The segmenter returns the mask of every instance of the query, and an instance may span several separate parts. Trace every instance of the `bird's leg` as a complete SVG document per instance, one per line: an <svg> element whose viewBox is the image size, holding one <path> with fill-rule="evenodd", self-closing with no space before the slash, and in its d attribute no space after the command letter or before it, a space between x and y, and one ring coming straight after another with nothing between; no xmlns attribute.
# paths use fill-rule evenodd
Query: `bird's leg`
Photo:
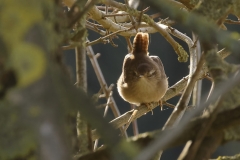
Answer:
<svg viewBox="0 0 240 160"><path fill-rule="evenodd" d="M124 129L125 132L133 120L135 118L138 111L138 109L134 109L132 114L125 126Z"/></svg>
<svg viewBox="0 0 240 160"><path fill-rule="evenodd" d="M162 112L163 110L163 103L166 103L162 101L164 100L160 99L162 100L159 100L159 105L161 109Z"/></svg>
<svg viewBox="0 0 240 160"><path fill-rule="evenodd" d="M146 107L147 107L150 112L151 110L151 112L153 116L153 112L151 107L152 103L144 103Z"/></svg>

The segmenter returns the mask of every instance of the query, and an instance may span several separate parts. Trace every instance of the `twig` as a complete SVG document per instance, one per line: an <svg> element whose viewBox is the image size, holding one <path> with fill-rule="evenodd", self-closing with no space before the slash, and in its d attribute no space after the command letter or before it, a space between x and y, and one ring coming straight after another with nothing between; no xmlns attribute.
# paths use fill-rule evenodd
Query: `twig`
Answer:
<svg viewBox="0 0 240 160"><path fill-rule="evenodd" d="M163 102L163 105L165 105L171 108L175 108L176 107L172 104L165 102Z"/></svg>
<svg viewBox="0 0 240 160"><path fill-rule="evenodd" d="M198 80L195 85L193 89L192 96L192 105L195 106L199 106L201 98L202 84L202 80ZM196 62L198 62L200 58L202 53L201 52L201 47L200 42L197 35L196 34L192 32L193 42L194 40L194 46L196 50Z"/></svg>
<svg viewBox="0 0 240 160"><path fill-rule="evenodd" d="M86 46L90 46L96 44L100 42L105 42L103 41L107 38L113 37L112 36L124 31L126 30L120 30L115 32L114 32L103 37L98 38L98 39L91 42L86 41L88 42L86 42Z"/></svg>
<svg viewBox="0 0 240 160"><path fill-rule="evenodd" d="M105 117L107 113L109 106L110 103L111 105L111 98L109 97L112 97L112 91L110 91L110 93L107 99L107 104L106 104L103 117Z"/></svg>
<svg viewBox="0 0 240 160"><path fill-rule="evenodd" d="M145 22L147 23L158 31L172 46L177 54L178 54L179 58L178 58L180 62L186 62L188 57L187 53L186 52L182 47L181 45L180 45L163 29L147 15L145 14L143 14L141 19ZM134 17L139 17L142 13L121 3L116 2L112 0L104 0L103 3L113 6L127 12L131 15L136 16Z"/></svg>
<svg viewBox="0 0 240 160"><path fill-rule="evenodd" d="M129 14L130 19L134 28L135 28L135 29L137 33L137 28L139 27L136 26L136 22L132 15ZM124 0L126 5L129 7L129 5L128 0Z"/></svg>
<svg viewBox="0 0 240 160"><path fill-rule="evenodd" d="M93 23L89 21L86 21L86 23L95 27L99 27L103 28L103 26L98 24Z"/></svg>
<svg viewBox="0 0 240 160"><path fill-rule="evenodd" d="M93 6L89 12L91 15L92 19L96 20L99 23L105 28L112 32L115 32L119 30L125 30L125 32L123 32L117 33L120 35L126 37L134 36L137 32L134 30L127 30L132 27L132 23L131 26L129 23L125 24L126 23L121 24L121 25L114 22L110 19L111 17L102 18L105 16L105 13L104 13L99 10L98 10L96 6ZM138 32L141 32L154 33L158 31L154 28L145 23L146 24L140 23L138 27ZM88 27L93 30L95 31L97 29L92 29L95 27L87 26ZM161 23L158 23L159 27L163 27L159 25ZM102 33L101 33L101 35L107 35ZM97 33L99 33L98 30ZM119 21L118 19L117 21ZM102 30L101 32L103 32ZM138 16L139 18L139 15Z"/></svg>
<svg viewBox="0 0 240 160"><path fill-rule="evenodd" d="M219 56L223 58L223 59L230 55L232 53L225 48L219 51L218 52Z"/></svg>
<svg viewBox="0 0 240 160"><path fill-rule="evenodd" d="M66 45L68 46L64 46L60 47L64 50L68 50L73 49L76 47L72 45Z"/></svg>
<svg viewBox="0 0 240 160"><path fill-rule="evenodd" d="M157 9L166 14L170 17L183 25L183 26L191 28L196 34L198 34L200 40L202 40L209 44L213 43L217 43L226 47L233 53L237 55L240 49L240 47L239 42L235 39L229 34L224 31L218 30L216 29L216 25L206 20L204 17L193 14L179 10L177 7L170 5L168 1L160 0L157 1L153 0L149 0L145 2L152 6L153 6ZM201 26L204 26L205 28L204 32L203 31ZM207 30L208 30L208 34L203 34Z"/></svg>
<svg viewBox="0 0 240 160"><path fill-rule="evenodd" d="M240 24L240 21L235 21L230 19L226 19L225 18L224 23L233 24Z"/></svg>
<svg viewBox="0 0 240 160"><path fill-rule="evenodd" d="M98 10L96 6L94 6L89 10L89 14L90 14L92 19L93 19L103 26L105 28L112 32L115 32L119 30L127 30L128 28L122 26L116 23L114 23L111 19L107 18L109 17L103 18L105 15L105 13L104 13L99 10ZM126 36L135 35L136 33L136 31L134 30L132 31L130 31L126 33L124 32L123 32L119 35Z"/></svg>
<svg viewBox="0 0 240 160"><path fill-rule="evenodd" d="M76 14L72 19L71 17L71 20L68 25L68 28L70 28L80 19L84 16L85 16L85 15L92 6L94 6L94 4L98 1L96 0L88 0L88 1L85 7L83 7L83 9Z"/></svg>
<svg viewBox="0 0 240 160"><path fill-rule="evenodd" d="M134 136L138 135L139 133L138 128L137 119L133 121L132 122L133 132ZM131 109L135 109L136 108L133 104L129 104L131 105Z"/></svg>
<svg viewBox="0 0 240 160"><path fill-rule="evenodd" d="M126 31L126 30L119 30L115 32L114 32L103 37L101 37L93 41L89 42L90 41L85 42L85 45L88 46L94 45L101 42L106 43L110 42L109 41L105 39L112 37L114 35L118 34L118 33ZM79 45L81 45L81 43L73 43L67 46L63 46L62 48L63 50L67 50L72 49ZM128 30L129 30L133 29L131 28L129 29Z"/></svg>
<svg viewBox="0 0 240 160"><path fill-rule="evenodd" d="M203 59L200 65L199 67L198 65L198 71L196 71L196 69L198 61L196 58L197 57L196 52L196 47L193 47L194 45L193 41L187 36L181 33L175 29L171 28L168 27L167 29L170 33L175 35L177 37L185 41L188 45L190 53L190 66L189 77L190 77L188 80L187 87L181 97L178 103L168 120L165 124L163 128L163 130L168 127L172 127L175 123L175 125L179 122L187 107L191 96L191 93L196 81L198 80L198 76L201 74L200 72L202 68L203 62L204 64L204 59L202 58Z"/></svg>
<svg viewBox="0 0 240 160"><path fill-rule="evenodd" d="M154 19L160 16L162 14L158 13L156 13L149 16L153 19Z"/></svg>
<svg viewBox="0 0 240 160"><path fill-rule="evenodd" d="M105 11L106 7L104 6L97 6L98 9L103 10ZM108 11L111 11L115 9L112 7L108 7Z"/></svg>
<svg viewBox="0 0 240 160"><path fill-rule="evenodd" d="M111 14L105 15L102 17L108 17L121 16L130 15L127 13L124 13L120 14Z"/></svg>
<svg viewBox="0 0 240 160"><path fill-rule="evenodd" d="M125 38L127 42L128 48L128 52L131 53L133 49L132 44L130 40L130 37L125 37Z"/></svg>
<svg viewBox="0 0 240 160"><path fill-rule="evenodd" d="M100 29L99 29L95 26L89 25L91 24L86 24L86 28L91 29L91 30L96 32L103 36L104 35L106 35L106 32Z"/></svg>
<svg viewBox="0 0 240 160"><path fill-rule="evenodd" d="M173 112L164 126L163 129L174 126L174 124L178 124L177 123L181 118L188 105L189 99L190 99L190 95L194 86L196 81L201 77L201 70L204 63L204 57L202 56L197 66L197 68L192 76L188 82L187 86L178 103Z"/></svg>
<svg viewBox="0 0 240 160"><path fill-rule="evenodd" d="M107 99L107 102L105 106L104 105L105 109L104 112L103 117L107 117L106 116L109 106L112 102L111 103L111 98L110 97L112 97L112 90L114 85L112 84L111 84L108 90L110 91L110 92L109 96L105 95L105 97L109 97ZM93 151L96 151L98 146L99 139L96 139L94 143L94 146ZM102 88L101 89L102 91Z"/></svg>
<svg viewBox="0 0 240 160"><path fill-rule="evenodd" d="M142 9L142 13L144 13L148 11L149 11L150 7L149 6L143 10Z"/></svg>
<svg viewBox="0 0 240 160"><path fill-rule="evenodd" d="M213 92L214 86L214 84L213 79L208 76L205 76L209 78L205 78L211 81L211 88L210 89L207 97L206 100L207 101Z"/></svg>
<svg viewBox="0 0 240 160"><path fill-rule="evenodd" d="M216 159L210 159L213 160L236 160L240 159L240 154L239 153L233 156L220 156Z"/></svg>

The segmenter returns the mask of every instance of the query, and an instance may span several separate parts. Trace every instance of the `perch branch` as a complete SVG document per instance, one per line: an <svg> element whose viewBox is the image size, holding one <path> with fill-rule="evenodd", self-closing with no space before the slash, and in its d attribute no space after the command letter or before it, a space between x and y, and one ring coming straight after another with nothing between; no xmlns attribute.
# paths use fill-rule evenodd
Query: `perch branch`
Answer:
<svg viewBox="0 0 240 160"><path fill-rule="evenodd" d="M184 77L184 78L168 89L163 99L165 101L179 94L185 87L187 83L188 77ZM133 110L131 110L111 121L110 124L111 124L116 128L118 128L122 126L127 123L127 122L132 114ZM132 120L134 120L140 117L149 111L149 109L144 105L142 105L137 108L139 109L138 111L135 118ZM156 102L151 105L151 110L157 107L159 104L160 103Z"/></svg>

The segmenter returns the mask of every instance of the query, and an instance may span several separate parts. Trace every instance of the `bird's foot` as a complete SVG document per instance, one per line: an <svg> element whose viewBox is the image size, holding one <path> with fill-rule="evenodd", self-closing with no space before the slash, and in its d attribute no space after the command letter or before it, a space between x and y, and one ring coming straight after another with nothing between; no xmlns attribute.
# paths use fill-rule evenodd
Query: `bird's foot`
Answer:
<svg viewBox="0 0 240 160"><path fill-rule="evenodd" d="M152 107L152 103L144 103L146 107L147 107L150 112L151 110L152 116L153 114Z"/></svg>

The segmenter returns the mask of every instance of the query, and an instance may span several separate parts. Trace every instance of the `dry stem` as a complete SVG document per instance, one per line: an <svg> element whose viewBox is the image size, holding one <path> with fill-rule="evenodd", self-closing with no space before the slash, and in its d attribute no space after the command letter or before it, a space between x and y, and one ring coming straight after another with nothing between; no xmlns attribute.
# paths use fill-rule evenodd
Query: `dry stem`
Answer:
<svg viewBox="0 0 240 160"><path fill-rule="evenodd" d="M108 100L112 103L109 103L109 105L115 117L119 117L120 115L120 113L113 97L111 95L109 98L110 93L109 89L102 73L98 64L96 56L93 51L91 47L92 46L89 46L85 49L87 49L87 54L89 57L95 72L98 79L100 85L102 89L104 94L105 94L105 98L110 99ZM126 131L125 133L123 130L123 128L121 128L121 130L122 134L126 136L127 137Z"/></svg>

